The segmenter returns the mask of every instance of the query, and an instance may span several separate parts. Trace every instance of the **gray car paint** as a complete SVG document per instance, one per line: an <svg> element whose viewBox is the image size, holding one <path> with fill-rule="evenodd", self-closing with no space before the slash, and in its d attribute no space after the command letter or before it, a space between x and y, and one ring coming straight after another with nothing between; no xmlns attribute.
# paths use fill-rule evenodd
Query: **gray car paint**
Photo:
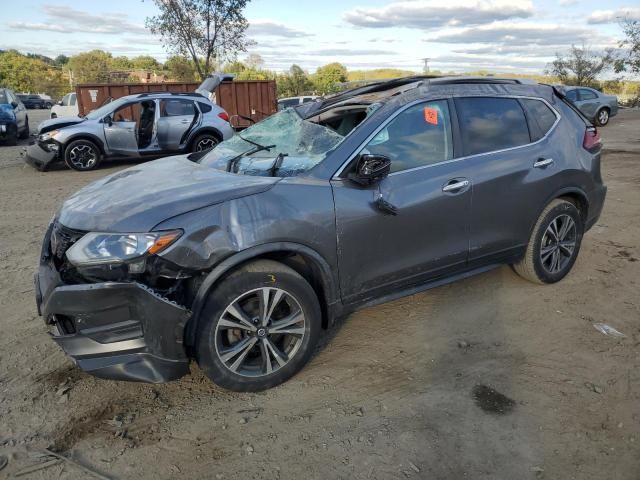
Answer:
<svg viewBox="0 0 640 480"><path fill-rule="evenodd" d="M561 194L574 193L588 205L587 228L599 217L606 190L599 176L600 155L581 148L586 123L552 93L550 86L485 84L450 85L432 81L390 99L355 130L320 163L302 176L283 178L241 176L204 168L180 156L125 170L90 185L66 201L59 215L59 221L70 228L116 232L183 229L182 238L159 255L181 270L204 272L205 278L191 307L193 314L187 328L193 330L208 292L227 270L257 255L278 251L297 252L307 256L320 273L329 317L362 305L378 302L521 258L534 223L547 203ZM534 144L462 158L458 153L454 160L392 175L367 188L346 179L347 167L370 137L399 111L417 102L458 96L534 97L546 100L558 114L559 121L547 136ZM441 191L444 184L456 178L468 179L471 187L451 196ZM379 194L398 207L398 216L387 215L372 205ZM322 109L323 101L299 107L306 119ZM541 157L554 159L547 168L535 168L533 163Z"/></svg>
<svg viewBox="0 0 640 480"><path fill-rule="evenodd" d="M587 87L575 87L561 87L565 94L567 94L571 91L576 91L585 90L594 94L597 98L583 100L578 92L578 100L573 102L576 107L591 121L595 121L598 113L602 108L608 108L610 118L618 114L618 100L616 96L603 94L597 90Z"/></svg>

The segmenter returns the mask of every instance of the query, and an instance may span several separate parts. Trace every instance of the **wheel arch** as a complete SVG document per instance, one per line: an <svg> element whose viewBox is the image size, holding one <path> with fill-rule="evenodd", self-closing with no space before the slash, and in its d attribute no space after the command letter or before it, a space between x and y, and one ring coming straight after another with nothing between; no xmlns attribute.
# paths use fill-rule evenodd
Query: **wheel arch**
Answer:
<svg viewBox="0 0 640 480"><path fill-rule="evenodd" d="M532 225L530 226L529 235L530 236L537 221L543 211L553 200L561 198L565 199L573 203L579 210L582 220L586 224L588 218L589 204L588 196L585 191L578 187L566 187L557 191L546 200L540 209Z"/></svg>
<svg viewBox="0 0 640 480"><path fill-rule="evenodd" d="M100 138L95 135L88 133L78 133L71 136L67 139L65 141L62 148L63 152L64 152L69 144L74 141L81 140L87 140L95 143L98 147L102 155L106 155L104 144Z"/></svg>
<svg viewBox="0 0 640 480"><path fill-rule="evenodd" d="M334 306L338 300L338 293L336 283L329 263L316 251L304 245L290 242L276 242L278 243L263 244L242 251L226 258L210 271L198 289L191 308L192 314L185 331L185 338L187 345L194 345L199 320L209 292L230 273L247 264L257 260L268 259L277 261L293 269L309 282L317 296L321 307L323 328L327 328L332 323L334 315Z"/></svg>

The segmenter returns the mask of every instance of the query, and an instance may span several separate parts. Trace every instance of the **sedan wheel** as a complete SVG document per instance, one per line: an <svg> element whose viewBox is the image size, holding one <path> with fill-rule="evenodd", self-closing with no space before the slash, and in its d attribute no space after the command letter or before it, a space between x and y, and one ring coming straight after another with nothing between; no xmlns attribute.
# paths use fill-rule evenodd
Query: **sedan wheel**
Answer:
<svg viewBox="0 0 640 480"><path fill-rule="evenodd" d="M607 124L609 120L609 113L607 109L601 109L597 116L597 121L600 126L603 126Z"/></svg>

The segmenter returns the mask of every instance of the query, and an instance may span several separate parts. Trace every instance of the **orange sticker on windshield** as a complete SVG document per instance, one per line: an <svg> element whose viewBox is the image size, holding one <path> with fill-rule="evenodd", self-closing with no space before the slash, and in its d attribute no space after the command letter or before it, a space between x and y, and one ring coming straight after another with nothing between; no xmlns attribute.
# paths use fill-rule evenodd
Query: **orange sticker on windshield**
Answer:
<svg viewBox="0 0 640 480"><path fill-rule="evenodd" d="M430 107L426 107L425 106L424 111L425 122L433 125L437 125L438 123L438 114L437 109Z"/></svg>

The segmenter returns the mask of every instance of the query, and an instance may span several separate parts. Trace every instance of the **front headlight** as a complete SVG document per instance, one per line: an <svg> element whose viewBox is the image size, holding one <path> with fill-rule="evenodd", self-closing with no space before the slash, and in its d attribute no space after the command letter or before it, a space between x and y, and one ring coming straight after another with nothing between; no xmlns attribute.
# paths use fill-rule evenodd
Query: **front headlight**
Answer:
<svg viewBox="0 0 640 480"><path fill-rule="evenodd" d="M76 266L121 263L127 262L145 256L159 253L178 239L182 233L179 229L174 231L143 233L88 233L80 239L66 252L66 256L70 263Z"/></svg>
<svg viewBox="0 0 640 480"><path fill-rule="evenodd" d="M38 136L38 140L42 142L45 142L53 139L59 132L59 130L52 130L52 131L41 134Z"/></svg>

